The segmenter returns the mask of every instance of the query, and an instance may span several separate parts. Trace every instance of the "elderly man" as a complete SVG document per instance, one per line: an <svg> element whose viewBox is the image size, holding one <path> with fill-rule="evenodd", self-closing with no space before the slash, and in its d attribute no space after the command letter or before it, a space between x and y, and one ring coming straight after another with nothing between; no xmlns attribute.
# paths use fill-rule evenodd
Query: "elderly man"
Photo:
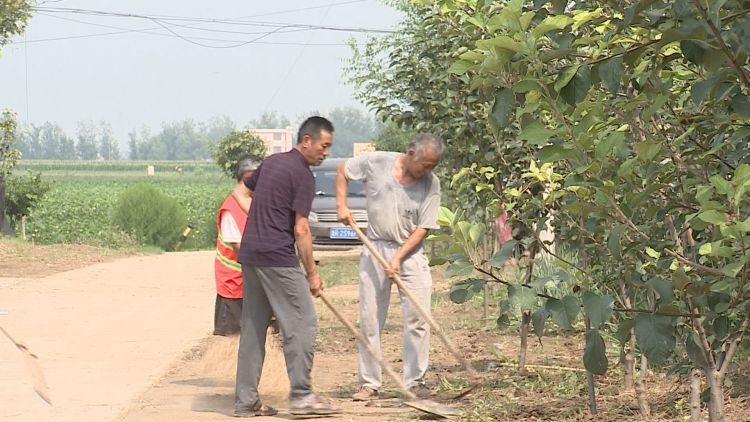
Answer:
<svg viewBox="0 0 750 422"><path fill-rule="evenodd" d="M242 279L241 264L236 260L244 230L251 201L243 181L251 176L261 163L261 158L249 154L238 161L235 174L236 183L231 192L222 203L219 209L217 219L217 226L216 255L214 265L216 287L217 291L213 334L225 336L239 334L242 309Z"/></svg>
<svg viewBox="0 0 750 422"><path fill-rule="evenodd" d="M311 375L316 334L316 316L312 296L317 296L324 286L312 255L312 239L308 219L315 193L315 181L309 166L319 166L329 153L333 138L333 126L327 119L316 116L307 119L299 129L296 146L288 152L270 155L245 183L253 198L239 254L239 261L242 265L244 298L237 372L234 415L239 417L268 416L276 414L276 410L261 403L258 393L258 387L265 354L266 333L273 314L277 317L284 340L283 348L290 384L290 413L294 415L315 415L335 413L329 402L312 392ZM305 272L300 267L300 259Z"/></svg>
<svg viewBox="0 0 750 422"><path fill-rule="evenodd" d="M420 134L411 141L405 154L392 152L372 152L348 160L338 167L336 184L337 196L337 211L339 220L349 225L356 224L346 203L348 181L357 180L365 183L369 224L367 236L389 263L389 268L383 269L366 248L362 252L359 271L360 329L372 348L380 354L380 335L385 324L390 299L391 285L390 275L400 275L406 287L412 292L424 309L429 310L431 302L432 281L427 259L423 249L423 242L429 230L438 228L437 217L440 200L440 182L431 171L438 163L443 151L442 139L430 134ZM406 297L401 293L402 314L404 321L403 348L403 371L405 384L417 395L424 396L427 390L423 383L428 364L430 328L428 324ZM355 401L363 401L377 398L381 382L381 367L360 344L359 361L360 390L352 396Z"/></svg>

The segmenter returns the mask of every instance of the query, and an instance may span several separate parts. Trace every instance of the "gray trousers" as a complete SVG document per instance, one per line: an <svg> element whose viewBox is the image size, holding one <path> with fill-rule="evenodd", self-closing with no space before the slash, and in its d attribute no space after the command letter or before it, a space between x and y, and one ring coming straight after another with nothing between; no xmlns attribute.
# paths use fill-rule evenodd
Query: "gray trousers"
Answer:
<svg viewBox="0 0 750 422"><path fill-rule="evenodd" d="M299 267L259 267L243 264L243 302L235 397L235 409L241 411L250 410L259 399L258 388L265 355L266 336L272 315L275 315L283 335L283 348L291 390L290 399L299 398L311 393L311 374L316 334L316 315L307 280Z"/></svg>
<svg viewBox="0 0 750 422"><path fill-rule="evenodd" d="M360 262L359 279L360 314L360 330L371 347L381 355L380 337L386 321L390 300L392 282L386 275L384 270L367 249L363 248ZM403 340L403 365L404 383L410 387L422 382L428 366L430 331L429 323L422 318L414 306L400 291L402 317L404 321ZM404 284L415 297L426 311L430 313L432 281L427 259L421 247L404 261L401 268L401 278ZM359 350L359 380L361 385L377 389L382 385L382 376L380 364L360 345ZM400 246L394 242L381 241L372 242L388 262Z"/></svg>

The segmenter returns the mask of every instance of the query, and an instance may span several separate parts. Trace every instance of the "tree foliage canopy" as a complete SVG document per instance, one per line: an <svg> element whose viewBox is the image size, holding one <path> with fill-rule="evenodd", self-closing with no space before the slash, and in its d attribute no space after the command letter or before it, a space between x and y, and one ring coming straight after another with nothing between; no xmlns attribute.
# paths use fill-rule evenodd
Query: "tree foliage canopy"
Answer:
<svg viewBox="0 0 750 422"><path fill-rule="evenodd" d="M696 0L586 1L519 1L444 0L404 4L408 16L397 33L355 49L347 72L360 97L384 119L442 135L448 142L445 167L459 169L448 182L464 198L456 203L496 210L495 203L512 212L513 224L527 229L518 240L527 248L546 249L538 236L539 227L549 220L556 229L556 242L570 248L578 259L566 266L570 282L583 287L577 296L587 295L589 306L582 302L585 316L592 320L602 313L597 301L608 294L648 314L630 312L612 314L624 333L633 327L639 348L655 364L688 360L712 374L723 373L748 324L750 241L750 158L747 151L750 132L750 1L703 2ZM549 318L566 329L565 297L540 300L539 324ZM603 342L594 328L588 334L584 362L591 372L602 371ZM451 224L470 246L481 238L484 221ZM490 268L493 263L474 256L460 259L453 255L455 268ZM532 287L535 294L546 295L542 284ZM685 347L699 352L684 354Z"/></svg>

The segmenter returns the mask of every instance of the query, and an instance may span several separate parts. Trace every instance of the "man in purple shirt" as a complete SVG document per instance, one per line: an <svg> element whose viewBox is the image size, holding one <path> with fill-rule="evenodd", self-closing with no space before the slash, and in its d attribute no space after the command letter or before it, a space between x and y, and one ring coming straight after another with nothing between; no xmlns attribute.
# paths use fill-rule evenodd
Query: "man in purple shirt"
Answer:
<svg viewBox="0 0 750 422"><path fill-rule="evenodd" d="M324 286L312 255L312 240L308 218L315 192L315 181L309 166L319 166L329 153L333 138L333 126L327 119L316 116L307 119L300 127L296 146L288 152L270 155L245 183L253 198L238 257L243 273L243 304L235 399L235 417L272 416L276 410L261 403L257 390L263 364L267 329L274 314L284 336L284 352L290 384L290 413L296 415L310 415L329 414L336 412L327 401L312 392L311 373L316 333L316 316L312 296L317 296ZM300 267L300 259L304 268L304 274Z"/></svg>

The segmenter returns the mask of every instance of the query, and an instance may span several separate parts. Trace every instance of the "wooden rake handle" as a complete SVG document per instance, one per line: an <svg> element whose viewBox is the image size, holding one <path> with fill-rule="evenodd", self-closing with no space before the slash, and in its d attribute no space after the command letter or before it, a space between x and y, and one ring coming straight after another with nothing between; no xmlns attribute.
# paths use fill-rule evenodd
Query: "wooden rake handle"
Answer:
<svg viewBox="0 0 750 422"><path fill-rule="evenodd" d="M384 371L397 383L398 387L402 390L403 394L407 396L409 400L415 400L417 398L405 385L400 377L393 371L376 351L371 347L362 334L358 332L352 324L347 320L340 313L334 306L323 292L320 292L319 297L342 324L349 330L351 334L355 336L359 342L374 359L378 361Z"/></svg>
<svg viewBox="0 0 750 422"><path fill-rule="evenodd" d="M401 291L412 303L423 318L425 318L452 355L463 365L472 378L477 379L480 377L470 363L457 350L438 324L416 299L409 289L403 283L399 275L393 274L391 278ZM391 266L379 252L372 242L361 230L356 224L351 224L351 228L356 232L359 238L386 271Z"/></svg>

